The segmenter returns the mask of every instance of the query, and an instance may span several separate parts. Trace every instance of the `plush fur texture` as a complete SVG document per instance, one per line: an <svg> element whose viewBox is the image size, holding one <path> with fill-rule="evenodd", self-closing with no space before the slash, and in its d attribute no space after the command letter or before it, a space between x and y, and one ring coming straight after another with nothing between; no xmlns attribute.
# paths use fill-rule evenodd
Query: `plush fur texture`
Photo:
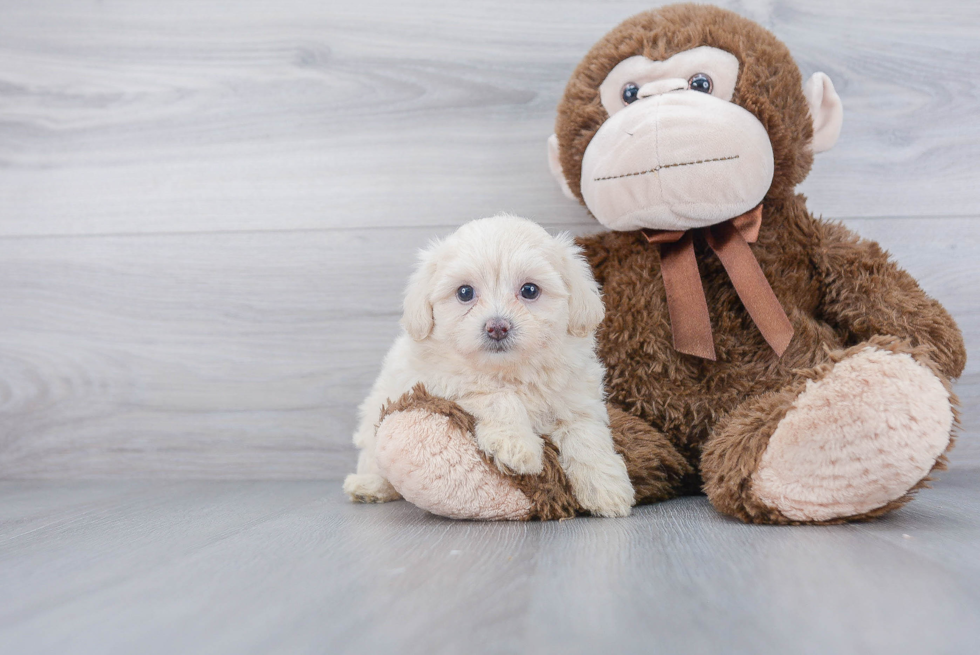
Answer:
<svg viewBox="0 0 980 655"><path fill-rule="evenodd" d="M602 302L588 266L567 234L554 237L529 220L505 215L469 222L449 237L424 250L406 293L403 324L407 333L399 337L388 354L377 382L362 406L362 421L353 441L362 451L357 472L347 482L348 493L355 500L381 501L393 498L383 480L387 477L377 461L376 415L387 399L397 398L420 382L437 395L453 401L477 419L473 429L477 444L502 472L533 475L543 471L546 433L558 451L558 460L581 506L600 516L628 515L634 495L623 458L615 452L604 401L603 369L595 354L594 330L603 316ZM435 454L448 426L417 425L420 449ZM398 490L404 497L429 484L415 485L390 452L388 470L399 474ZM397 420L404 430L419 415L408 413ZM410 470L417 459L409 449L401 452ZM528 298L522 291L529 283L539 291ZM455 464L470 466L456 455L449 457Z"/></svg>
<svg viewBox="0 0 980 655"><path fill-rule="evenodd" d="M476 419L455 403L430 394L421 383L383 409L377 432L376 460L382 474L400 490L405 499L436 514L448 517L487 520L556 520L587 513L576 498L559 461L559 452L549 438L545 437L543 472L535 475L502 475L492 461L476 444L475 429ZM615 408L610 408L610 426L616 439L616 451L623 456L639 502L649 503L673 497L684 491L693 470L660 434L641 421Z"/></svg>
<svg viewBox="0 0 980 655"><path fill-rule="evenodd" d="M821 520L860 514L882 506L904 495L909 488L926 476L949 443L953 420L948 391L937 377L906 353L867 347L837 363L823 379L809 382L775 430L752 478L753 491L759 499L793 520Z"/></svg>
<svg viewBox="0 0 980 655"><path fill-rule="evenodd" d="M732 101L754 115L766 129L774 152L774 176L764 200L762 230L751 248L796 332L786 352L778 358L747 314L719 260L698 236L694 242L715 341L717 362L682 354L673 349L659 254L639 232L605 232L578 240L605 295L606 315L597 335L599 354L607 369L606 384L615 442L625 458L638 502L653 502L702 489L719 511L753 523L829 523L872 518L901 506L928 481L928 471L942 468L955 431L956 401L948 385L963 372L966 356L961 333L948 313L874 243L857 237L843 226L814 218L794 190L812 166L813 130L800 74L786 47L765 29L728 11L699 5L677 5L634 16L613 30L590 51L573 74L559 108L556 129L560 163L570 193L582 200L579 182L583 152L608 115L601 102L599 85L620 61L638 55L659 61L703 44L732 53L741 65ZM534 492L547 497L559 481L541 478ZM829 438L841 457L821 451L822 441ZM514 479L489 466L486 470L516 486ZM829 406L846 396L851 398L846 407ZM877 412L890 412L883 422Z"/></svg>
<svg viewBox="0 0 980 655"><path fill-rule="evenodd" d="M384 408L377 431L375 456L380 474L398 489L406 500L446 517L491 520L526 518L531 514L531 502L521 491L501 477L490 473L473 437L475 419L453 403L430 395L421 384Z"/></svg>
<svg viewBox="0 0 980 655"><path fill-rule="evenodd" d="M870 349L911 356L917 364L942 383L945 379L926 346L912 347L906 341L879 335L858 346L828 353L827 362L813 368L799 371L799 378L782 389L761 395L744 403L718 423L702 457L702 470L705 474L704 489L713 503L721 511L752 523L794 523L810 522L839 523L846 520L866 520L898 508L910 501L915 491L928 485L930 479L927 474L887 502L866 511L855 513L843 511L836 516L819 519L792 518L782 513L777 506L760 498L754 484L771 437L809 385L821 382L831 374L837 365ZM939 410L948 405L952 411L952 424L946 451L952 448L955 429L958 424L957 401L947 380L942 386L946 393L946 403L939 403ZM946 468L945 453L938 453L929 473ZM825 475L834 473L833 467L822 467L815 472ZM863 441L869 438L868 432L859 431L854 435ZM931 418L942 416L943 411L937 411ZM869 384L867 390L874 392L873 385ZM831 430L835 427L832 421L828 421ZM872 440L881 435L869 435Z"/></svg>
<svg viewBox="0 0 980 655"><path fill-rule="evenodd" d="M683 51L706 45L734 54L739 59L740 71L732 101L754 114L766 129L773 147L775 166L774 180L770 190L770 197L786 196L805 178L812 164L812 154L799 144L809 142L813 134L806 101L802 91L802 77L787 48L764 28L731 12L709 6L681 4L643 13L626 20L600 40L583 59L572 75L558 108L556 131L560 148L560 161L571 191L580 198L581 157L592 138L608 117L597 90L618 62L638 54L657 61L663 61Z"/></svg>
<svg viewBox="0 0 980 655"><path fill-rule="evenodd" d="M662 431L701 476L716 507L749 520L789 521L774 506L752 512L743 507L752 495L749 480L777 427L805 386L806 371L833 361L835 353L878 337L891 337L918 349L941 385L960 375L966 362L962 337L953 319L875 244L858 238L841 225L815 220L793 188L804 179L813 160L808 143L813 135L800 75L787 49L765 29L732 13L711 7L679 5L640 15L624 22L595 46L572 76L561 104L556 127L567 184L576 193L582 153L605 116L596 90L605 76L621 59L638 54L659 60L690 48L707 44L733 53L742 65L732 101L754 114L768 131L775 157L775 176L764 201L762 232L752 249L794 327L795 335L782 359L772 354L748 317L719 262L701 241L695 245L712 323L718 360L712 362L677 353L672 347L658 252L636 232L606 232L580 241L603 288L608 313L599 334L600 354L606 366L610 401ZM941 422L950 412L948 401L915 407L923 423ZM892 401L900 406L910 399L894 387L882 392L900 395ZM927 438L914 445L929 454L936 446ZM868 426L854 430L853 439L862 439ZM826 470L814 475L846 475Z"/></svg>
<svg viewBox="0 0 980 655"><path fill-rule="evenodd" d="M730 101L735 89L739 68L738 59L723 50L703 46L680 53L661 63L637 55L617 64L599 88L600 101L609 117L591 139L581 161L580 192L591 213L606 227L620 232L645 228L680 231L718 223L749 211L763 200L773 177L773 153L765 127L750 112ZM712 81L711 93L687 91L688 78L699 73ZM625 104L620 94L627 83L638 87L635 103Z"/></svg>

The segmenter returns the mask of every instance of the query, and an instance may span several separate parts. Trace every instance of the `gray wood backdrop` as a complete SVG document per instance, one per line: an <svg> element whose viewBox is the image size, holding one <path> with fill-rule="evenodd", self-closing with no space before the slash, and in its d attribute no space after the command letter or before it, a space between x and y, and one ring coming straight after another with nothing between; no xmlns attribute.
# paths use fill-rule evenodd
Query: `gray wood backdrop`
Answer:
<svg viewBox="0 0 980 655"><path fill-rule="evenodd" d="M337 478L352 466L354 412L397 328L400 294L418 246L467 220L507 209L557 229L588 230L593 225L583 209L563 198L547 172L544 145L565 80L581 56L609 27L656 2L429 2L296 0L135 2L53 0L49 2L0 2L0 478ZM845 123L839 146L820 157L803 188L815 213L840 220L881 243L953 312L967 336L971 362L957 389L964 403L964 430L953 466L980 464L980 220L980 5L972 0L882 1L749 0L720 3L762 23L789 44L806 76L819 69L831 75L845 104Z"/></svg>

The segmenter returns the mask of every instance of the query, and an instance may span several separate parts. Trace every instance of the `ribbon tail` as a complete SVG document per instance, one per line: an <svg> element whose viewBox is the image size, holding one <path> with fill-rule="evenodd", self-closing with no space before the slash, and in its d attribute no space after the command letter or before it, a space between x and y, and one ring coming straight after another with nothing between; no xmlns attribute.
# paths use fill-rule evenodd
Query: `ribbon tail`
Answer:
<svg viewBox="0 0 980 655"><path fill-rule="evenodd" d="M714 250L728 274L740 299L762 335L778 356L782 355L788 346L794 333L793 327L773 291L748 243L736 226L730 221L710 227L706 235L709 246Z"/></svg>
<svg viewBox="0 0 980 655"><path fill-rule="evenodd" d="M695 255L692 235L689 231L677 242L660 244L661 264L661 275L664 282L674 347L677 351L714 361L716 357L709 314Z"/></svg>

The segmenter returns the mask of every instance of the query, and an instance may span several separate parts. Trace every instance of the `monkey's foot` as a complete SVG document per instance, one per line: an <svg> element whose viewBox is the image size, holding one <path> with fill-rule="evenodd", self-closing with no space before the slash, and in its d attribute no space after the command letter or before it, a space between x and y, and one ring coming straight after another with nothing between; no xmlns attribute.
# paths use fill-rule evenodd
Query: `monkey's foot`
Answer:
<svg viewBox="0 0 980 655"><path fill-rule="evenodd" d="M539 474L511 475L503 473L490 457L483 453L475 440L475 419L455 403L428 394L420 384L386 408L376 434L376 461L381 472L405 499L432 513L452 518L486 520L549 520L573 517L581 509L572 492L559 461L557 447L545 439L543 471Z"/></svg>
<svg viewBox="0 0 980 655"><path fill-rule="evenodd" d="M704 448L700 464L704 490L717 510L752 523L841 522L872 518L901 507L912 498L912 492L926 485L930 471L945 468L945 452L951 445L956 400L925 348L914 348L892 337L875 337L862 344L831 354L830 359L787 384L783 389L749 398L721 421Z"/></svg>
<svg viewBox="0 0 980 655"><path fill-rule="evenodd" d="M942 381L926 366L917 362L910 353L867 347L837 362L826 376L809 383L778 424L752 478L752 489L760 501L778 510L783 515L795 521L821 521L855 516L904 504L906 494L927 476L949 445L954 418L950 395Z"/></svg>
<svg viewBox="0 0 980 655"><path fill-rule="evenodd" d="M457 417L434 412L429 409L419 408L391 412L382 421L377 432L376 460L382 473L406 500L435 514L452 518L490 520L520 520L528 517L532 508L529 499L482 458L468 425Z"/></svg>

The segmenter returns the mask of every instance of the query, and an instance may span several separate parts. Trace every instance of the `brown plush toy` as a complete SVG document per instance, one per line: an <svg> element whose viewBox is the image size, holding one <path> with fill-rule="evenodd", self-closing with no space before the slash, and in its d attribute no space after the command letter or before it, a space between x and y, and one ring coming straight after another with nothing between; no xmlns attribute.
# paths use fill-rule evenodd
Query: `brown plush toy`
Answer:
<svg viewBox="0 0 980 655"><path fill-rule="evenodd" d="M607 231L580 240L603 291L607 314L598 336L600 356L606 366L611 427L641 504L703 491L720 512L756 523L836 522L871 518L901 506L944 464L956 422L956 402L949 385L965 368L965 348L955 321L874 243L859 238L842 226L813 218L795 188L809 172L813 155L835 143L843 114L830 80L819 72L805 84L786 47L765 29L728 11L706 6L675 5L629 18L595 45L574 72L559 106L556 133L549 142L552 169L568 195L583 202ZM554 519L580 511L567 485L554 448L547 448L545 472L537 476L505 476L475 447L472 419L454 404L418 389L386 407L377 433L379 463L401 495L429 511L458 518Z"/></svg>

